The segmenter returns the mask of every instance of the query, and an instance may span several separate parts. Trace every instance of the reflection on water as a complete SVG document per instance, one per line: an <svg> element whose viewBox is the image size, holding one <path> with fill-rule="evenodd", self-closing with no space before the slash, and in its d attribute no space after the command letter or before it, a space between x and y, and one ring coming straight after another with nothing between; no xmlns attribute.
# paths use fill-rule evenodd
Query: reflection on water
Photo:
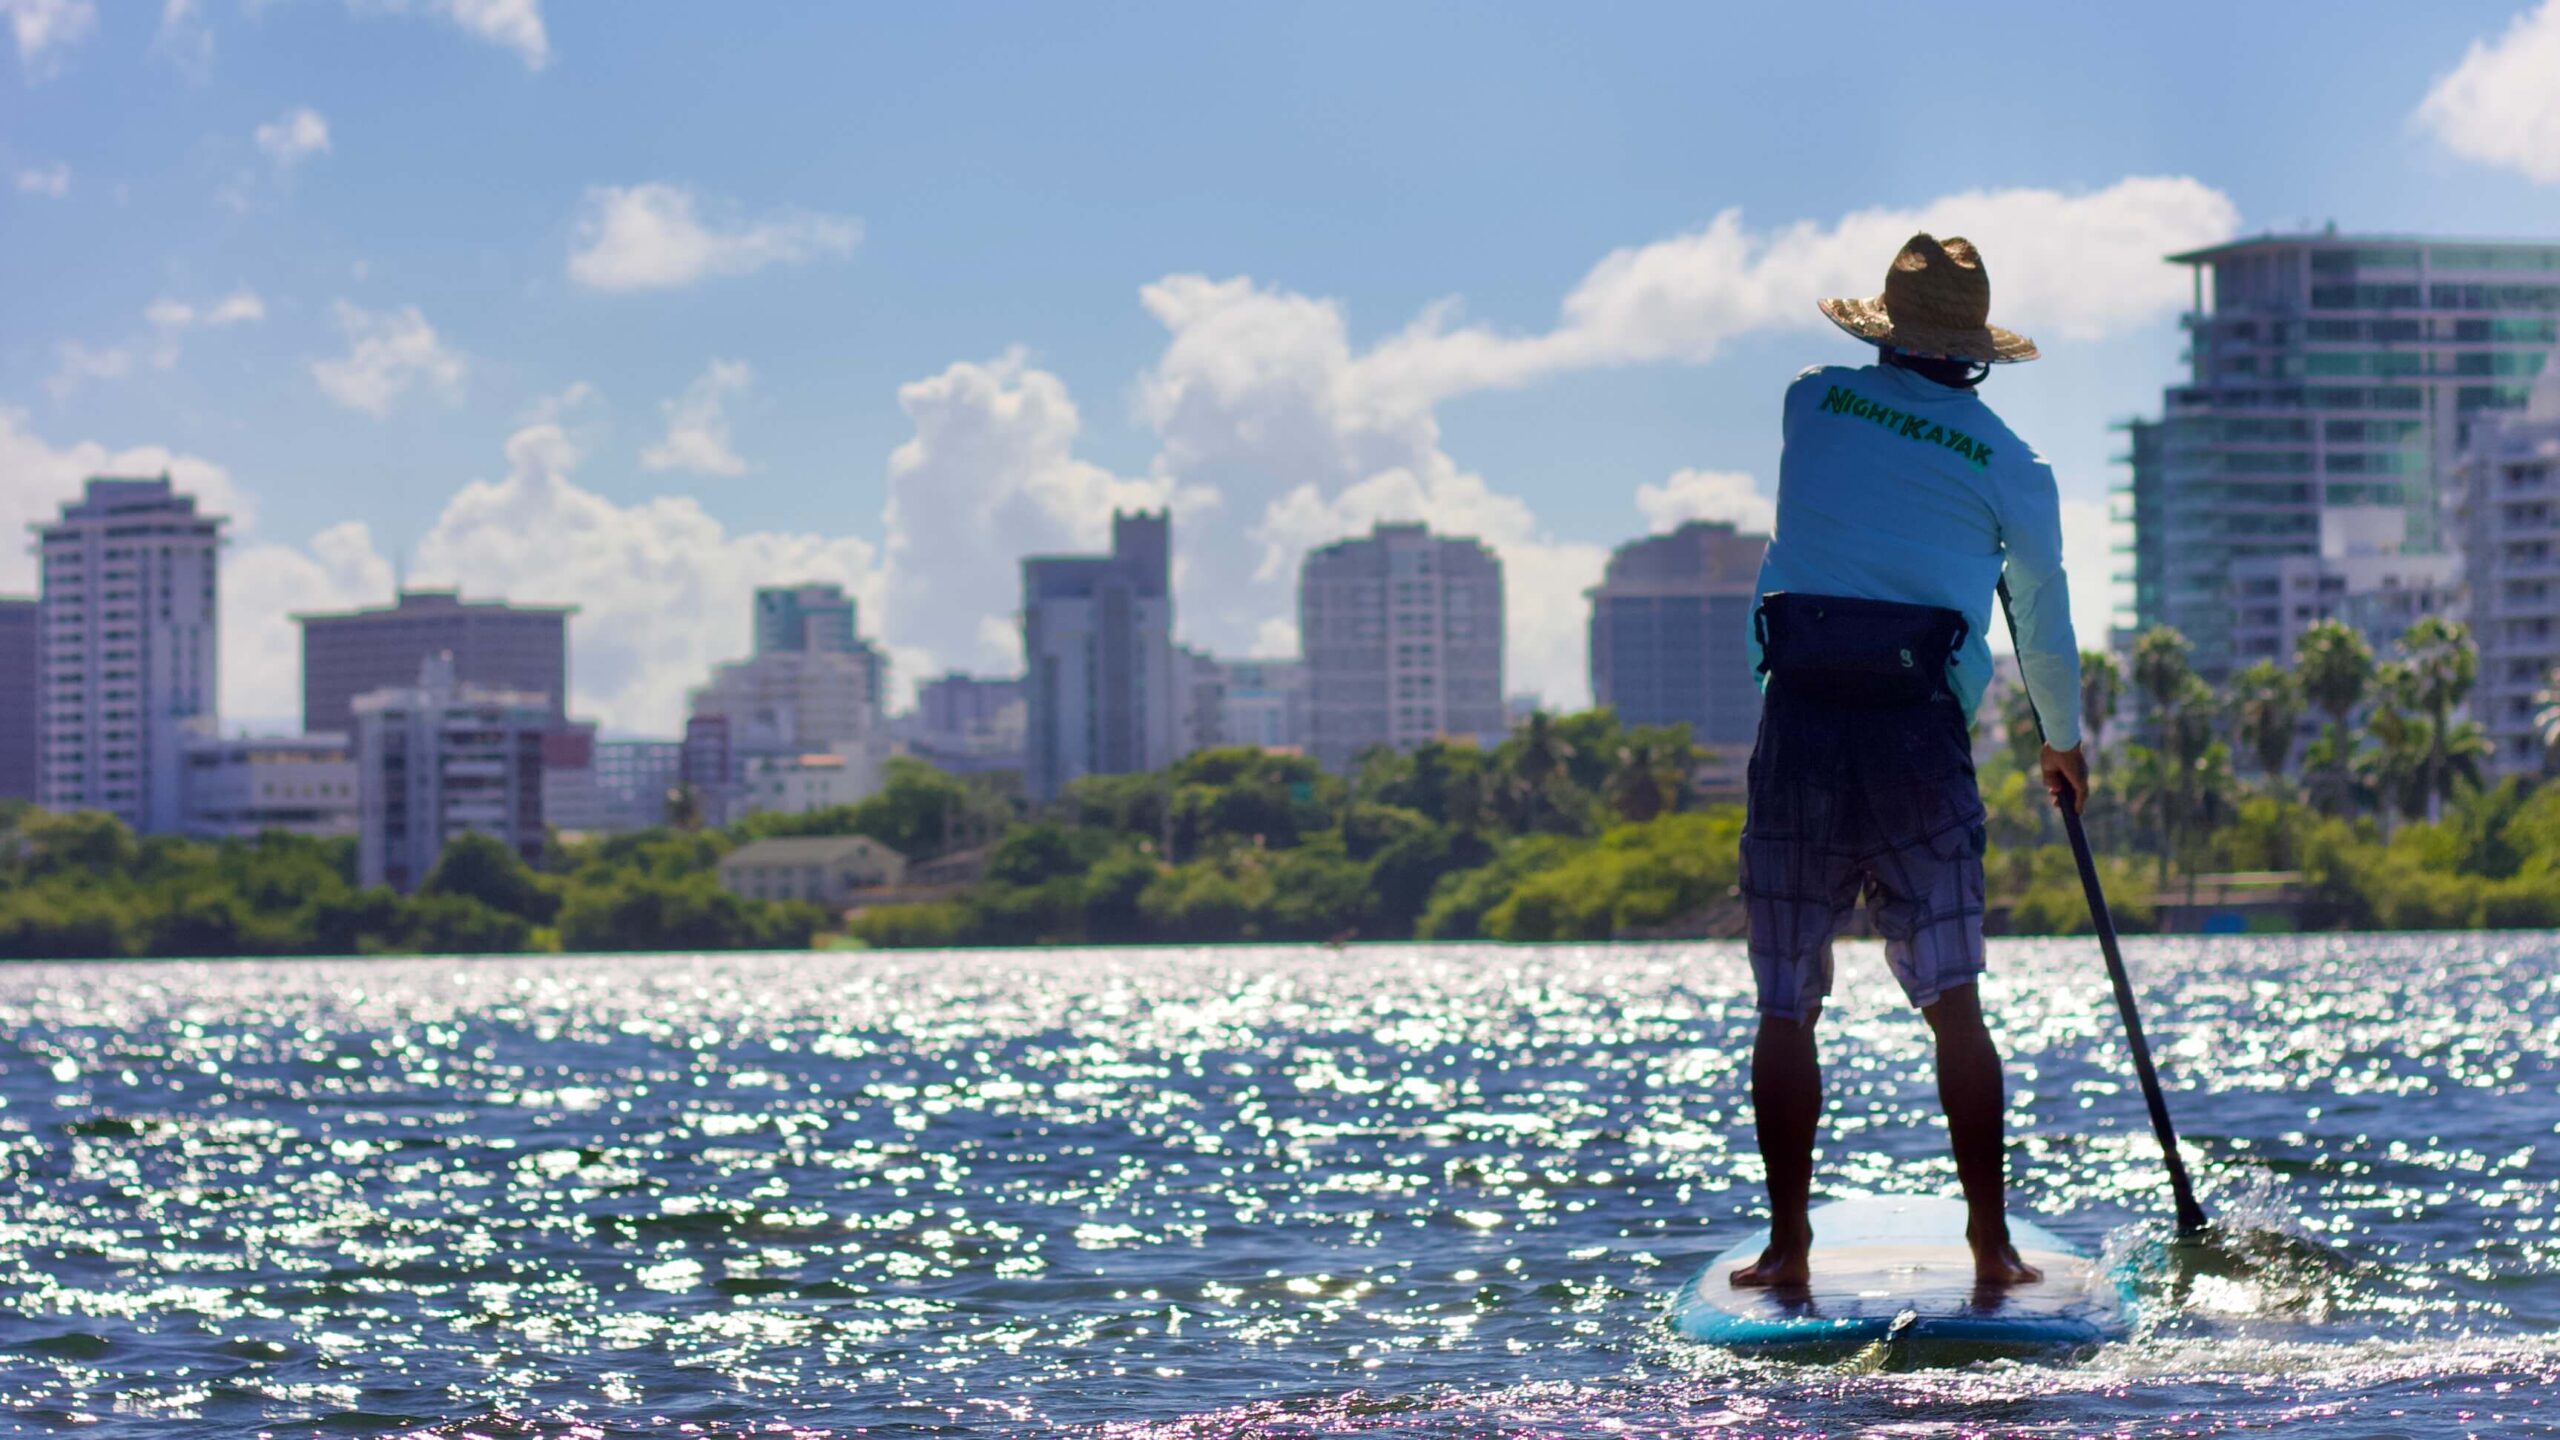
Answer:
<svg viewBox="0 0 2560 1440"><path fill-rule="evenodd" d="M1742 1093L1748 973L1735 947L1403 948L23 967L1 971L0 1403L22 1426L106 1433L552 1435L977 1432L1571 1434L1903 1432L2213 1434L2285 1423L2346 1433L2517 1433L2553 1423L2559 1367L2560 940L2442 937L2147 942L2134 955L2169 1085L2222 1233L2204 1247L2166 1244L2161 1174L2098 964L2082 943L1999 944L1988 989L2011 1064L2022 1204L2138 1275L2145 1323L2129 1343L2034 1363L1881 1355L1847 1366L1752 1361L1679 1343L1659 1323L1670 1291L1751 1222L1759 1177ZM1867 952L1850 951L1823 1033L1832 1106L1821 1178L1830 1191L1953 1191L1920 1026Z"/></svg>

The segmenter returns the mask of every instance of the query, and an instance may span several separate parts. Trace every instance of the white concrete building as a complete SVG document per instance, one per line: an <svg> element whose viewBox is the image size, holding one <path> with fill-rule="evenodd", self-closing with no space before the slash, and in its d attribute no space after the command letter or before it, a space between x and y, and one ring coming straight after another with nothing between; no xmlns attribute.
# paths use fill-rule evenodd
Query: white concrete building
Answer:
<svg viewBox="0 0 2560 1440"><path fill-rule="evenodd" d="M665 823L670 794L681 782L682 743L662 740L592 740L586 745L582 764L556 765L551 757L562 745L555 733L546 756L544 786L546 823L556 831L603 835L651 828Z"/></svg>
<svg viewBox="0 0 2560 1440"><path fill-rule="evenodd" d="M176 833L183 825L184 746L189 736L211 732L216 719L218 688L218 552L225 518L199 514L193 497L177 493L166 475L155 479L91 478L79 500L63 503L58 520L37 526L42 579L38 799L49 810L104 810L142 833Z"/></svg>
<svg viewBox="0 0 2560 1440"><path fill-rule="evenodd" d="M1035 800L1051 799L1071 780L1086 775L1153 770L1177 758L1188 675L1173 643L1173 604L1169 587L1170 513L1140 512L1113 516L1113 549L1109 555L1030 557L1022 561L1026 710L1026 789Z"/></svg>
<svg viewBox="0 0 2560 1440"><path fill-rule="evenodd" d="M2357 548L2329 551L2319 553L2253 556L2231 562L2227 595L2232 613L2228 627L2234 664L2242 668L2265 659L2290 669L2301 634L2319 621L2337 619L2355 628L2378 653L2387 654L2411 624L2424 615L2458 613L2460 557L2452 553L2405 553Z"/></svg>
<svg viewBox="0 0 2560 1440"><path fill-rule="evenodd" d="M841 910L855 891L898 885L909 869L903 855L866 836L768 838L742 846L720 859L718 873L723 887L742 898L770 901L801 901Z"/></svg>
<svg viewBox="0 0 2560 1440"><path fill-rule="evenodd" d="M1303 660L1243 660L1223 662L1222 725L1225 743L1277 751L1302 752L1308 744L1308 696L1307 671Z"/></svg>
<svg viewBox="0 0 2560 1440"><path fill-rule="evenodd" d="M303 736L247 738L190 737L184 749L183 834L203 840L249 839L271 830L324 839L357 834L359 810L357 768L348 736L326 732Z"/></svg>
<svg viewBox="0 0 2560 1440"><path fill-rule="evenodd" d="M724 716L729 722L732 748L741 755L811 753L846 743L869 741L878 729L869 668L857 657L836 651L770 651L717 667L709 684L694 692L690 706L693 717Z"/></svg>
<svg viewBox="0 0 2560 1440"><path fill-rule="evenodd" d="M2543 774L2547 756L2534 724L2535 695L2560 675L2560 354L2545 366L2522 415L2480 429L2455 469L2457 524L2463 550L2466 612L2479 650L2479 674L2472 712L2495 746L2491 774Z"/></svg>
<svg viewBox="0 0 2560 1440"><path fill-rule="evenodd" d="M1019 678L982 678L953 672L919 685L915 709L893 722L898 751L953 774L1023 770L1028 715Z"/></svg>
<svg viewBox="0 0 2560 1440"><path fill-rule="evenodd" d="M493 835L529 862L539 860L544 845L543 743L553 723L547 694L486 690L456 683L450 658L439 654L423 664L417 686L373 691L354 700L359 804L359 881L366 886L386 884L406 893L421 883L450 839L467 832Z"/></svg>
<svg viewBox="0 0 2560 1440"><path fill-rule="evenodd" d="M796 755L750 756L744 762L741 814L766 813L798 814L856 804L879 791L883 783L884 757L864 743L832 751Z"/></svg>
<svg viewBox="0 0 2560 1440"><path fill-rule="evenodd" d="M1299 596L1301 646L1308 672L1311 752L1330 769L1345 770L1361 751L1381 743L1404 749L1434 737L1472 737L1490 747L1506 733L1503 681L1504 607L1501 561L1474 539L1434 536L1421 524L1378 524L1368 537L1344 540L1309 552L1302 565Z"/></svg>

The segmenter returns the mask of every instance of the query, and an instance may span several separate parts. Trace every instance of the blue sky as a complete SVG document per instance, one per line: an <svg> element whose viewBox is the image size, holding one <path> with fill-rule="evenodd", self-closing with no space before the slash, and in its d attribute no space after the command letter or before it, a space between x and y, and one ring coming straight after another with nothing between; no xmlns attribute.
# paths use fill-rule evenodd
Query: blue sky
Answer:
<svg viewBox="0 0 2560 1440"><path fill-rule="evenodd" d="M1899 235L1924 222L1984 243L1999 319L2040 339L2049 359L2001 374L1985 393L2061 472L2083 624L2103 620L2109 420L2151 408L2179 365L2177 245L2306 224L2434 234L2560 235L2560 3L1910 7L1492 6L675 6L500 0L184 0L163 4L0 0L0 227L17 274L0 334L0 521L17 530L103 464L169 465L236 516L226 585L225 716L242 725L290 717L297 691L289 610L381 599L393 575L584 608L572 637L576 705L619 733L669 732L708 664L743 650L751 585L816 577L852 584L907 675L1007 665L1016 556L1096 543L1111 503L1175 505L1182 634L1221 653L1287 648L1296 554L1377 518L1422 517L1494 542L1511 578L1513 688L1583 699L1580 596L1612 545L1690 514L1751 517L1775 479L1777 395L1797 368L1859 355L1812 312L1818 294L1872 291ZM12 546L0 590L33 584Z"/></svg>

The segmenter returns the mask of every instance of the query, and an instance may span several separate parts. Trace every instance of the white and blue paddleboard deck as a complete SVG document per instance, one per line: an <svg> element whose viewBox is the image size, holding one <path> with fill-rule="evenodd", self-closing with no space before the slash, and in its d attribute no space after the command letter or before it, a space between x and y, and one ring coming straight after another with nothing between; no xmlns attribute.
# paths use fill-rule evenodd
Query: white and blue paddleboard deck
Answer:
<svg viewBox="0 0 2560 1440"><path fill-rule="evenodd" d="M2087 1251L2031 1222L2010 1217L2011 1240L2024 1259L2044 1273L2037 1283L1997 1289L1978 1287L1964 1234L1967 1212L1961 1201L1920 1197L1873 1197L1818 1206L1810 1215L1814 1236L1808 1286L1782 1289L1734 1287L1729 1276L1758 1258L1769 1239L1765 1230L1718 1256L1678 1293L1670 1317L1675 1331L1692 1340L1737 1348L1866 1343L1890 1338L2020 1348L2091 1344L2123 1336L2131 1325L2131 1296L2121 1279L2104 1271Z"/></svg>

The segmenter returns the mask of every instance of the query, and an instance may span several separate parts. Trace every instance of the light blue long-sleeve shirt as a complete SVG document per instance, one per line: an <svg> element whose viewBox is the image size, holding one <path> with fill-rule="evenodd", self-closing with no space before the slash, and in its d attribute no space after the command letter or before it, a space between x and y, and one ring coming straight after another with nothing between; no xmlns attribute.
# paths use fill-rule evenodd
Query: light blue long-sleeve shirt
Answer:
<svg viewBox="0 0 2560 1440"><path fill-rule="evenodd" d="M1818 367L1801 374L1786 393L1776 524L1759 576L1758 591L1839 595L1947 607L1964 614L1972 631L1953 668L1952 685L1968 716L1977 709L1992 672L1988 639L1997 584L2005 574L2016 616L2020 669L2050 745L2064 750L2079 744L2079 663L2064 572L2057 485L2053 470L1970 390L1943 386L1907 370L1875 364L1864 368ZM1755 669L1761 653L1755 632L1749 644Z"/></svg>

